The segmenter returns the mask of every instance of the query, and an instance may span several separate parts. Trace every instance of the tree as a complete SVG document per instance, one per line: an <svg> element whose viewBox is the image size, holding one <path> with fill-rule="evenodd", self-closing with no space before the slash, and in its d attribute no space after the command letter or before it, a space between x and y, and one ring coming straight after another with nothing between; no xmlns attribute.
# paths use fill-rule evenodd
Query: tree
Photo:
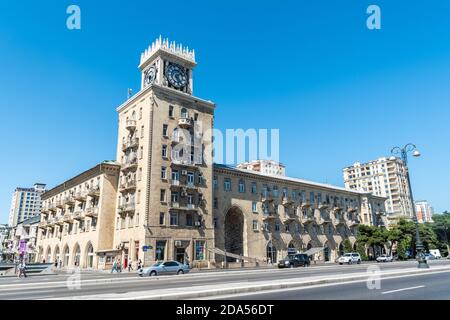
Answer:
<svg viewBox="0 0 450 320"><path fill-rule="evenodd" d="M441 214L436 214L432 216L433 222L429 224L431 228L434 232L436 234L438 243L437 248L447 253L448 256L450 250L449 246L450 234L450 212L445 211Z"/></svg>
<svg viewBox="0 0 450 320"><path fill-rule="evenodd" d="M353 250L353 248L349 239L345 239L343 242L344 251L345 253L352 252Z"/></svg>
<svg viewBox="0 0 450 320"><path fill-rule="evenodd" d="M379 227L363 225L360 225L358 231L357 244L371 249L372 258L375 258L376 253L380 251L380 249L385 247L388 243L388 231L383 227Z"/></svg>

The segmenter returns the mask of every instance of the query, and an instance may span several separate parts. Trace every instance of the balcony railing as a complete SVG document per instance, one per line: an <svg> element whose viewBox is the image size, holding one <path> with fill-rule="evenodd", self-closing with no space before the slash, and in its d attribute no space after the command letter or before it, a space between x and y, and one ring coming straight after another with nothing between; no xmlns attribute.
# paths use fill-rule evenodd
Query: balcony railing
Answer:
<svg viewBox="0 0 450 320"><path fill-rule="evenodd" d="M93 186L89 187L87 191L88 195L92 197L95 196L99 196L100 194L100 186L98 185Z"/></svg>
<svg viewBox="0 0 450 320"><path fill-rule="evenodd" d="M120 205L118 209L120 215L121 214L134 213L135 209L135 204L133 203L128 203Z"/></svg>
<svg viewBox="0 0 450 320"><path fill-rule="evenodd" d="M329 203L325 202L320 202L318 208L321 209L327 209L329 207Z"/></svg>
<svg viewBox="0 0 450 320"><path fill-rule="evenodd" d="M132 131L134 131L136 128L137 123L136 120L126 120L125 125L126 129Z"/></svg>
<svg viewBox="0 0 450 320"><path fill-rule="evenodd" d="M318 218L318 223L319 225L323 225L329 223L333 222L332 221L331 218L327 215L321 215L319 219Z"/></svg>
<svg viewBox="0 0 450 320"><path fill-rule="evenodd" d="M62 199L58 200L55 202L56 207L59 208L64 208L65 203L64 203Z"/></svg>
<svg viewBox="0 0 450 320"><path fill-rule="evenodd" d="M193 122L192 119L186 118L180 118L178 121L178 123L179 127L184 128L189 128L191 127Z"/></svg>
<svg viewBox="0 0 450 320"><path fill-rule="evenodd" d="M133 138L129 140L122 143L122 151L124 151L124 152L129 149L133 149L138 147L139 145L139 138Z"/></svg>
<svg viewBox="0 0 450 320"><path fill-rule="evenodd" d="M64 201L66 205L70 205L74 204L75 200L73 197L74 196L69 195L71 196L65 196L63 201Z"/></svg>
<svg viewBox="0 0 450 320"><path fill-rule="evenodd" d="M308 224L316 222L316 218L315 217L311 215L306 215L308 216L302 216L302 219L301 220L303 224Z"/></svg>
<svg viewBox="0 0 450 320"><path fill-rule="evenodd" d="M296 216L293 214L288 214L283 217L283 222L286 223L290 223L295 221L296 220Z"/></svg>
<svg viewBox="0 0 450 320"><path fill-rule="evenodd" d="M73 213L73 218L77 220L80 220L83 216L83 212L82 210L78 210Z"/></svg>
<svg viewBox="0 0 450 320"><path fill-rule="evenodd" d="M301 204L301 208L303 209L312 207L311 206L311 202L309 200L305 200L307 201L303 201Z"/></svg>
<svg viewBox="0 0 450 320"><path fill-rule="evenodd" d="M264 213L263 217L263 221L272 221L276 219L277 218L277 214L273 213L275 212L272 212L268 213Z"/></svg>
<svg viewBox="0 0 450 320"><path fill-rule="evenodd" d="M90 207L86 209L86 211L85 215L89 217L97 217L98 215L98 211L99 211L98 207Z"/></svg>
<svg viewBox="0 0 450 320"><path fill-rule="evenodd" d="M125 192L136 189L136 181L134 180L130 180L123 182L120 186L120 190L121 192Z"/></svg>
<svg viewBox="0 0 450 320"><path fill-rule="evenodd" d="M352 227L358 226L360 223L359 219L355 218L357 219L353 219L349 221L349 226Z"/></svg>
<svg viewBox="0 0 450 320"><path fill-rule="evenodd" d="M137 158L132 158L134 159L129 160L122 165L122 171L133 170L131 169L136 169L138 165L137 160Z"/></svg>
<svg viewBox="0 0 450 320"><path fill-rule="evenodd" d="M196 211L198 208L196 204L190 203L185 204L187 203L173 202L174 201L170 202L169 207L171 209L183 210L190 211Z"/></svg>
<svg viewBox="0 0 450 320"><path fill-rule="evenodd" d="M271 202L275 201L274 200L270 192L265 192L267 193L261 193L261 201L264 203Z"/></svg>
<svg viewBox="0 0 450 320"><path fill-rule="evenodd" d="M172 159L172 164L185 166L192 167L196 167L197 165L198 164L189 159Z"/></svg>
<svg viewBox="0 0 450 320"><path fill-rule="evenodd" d="M293 202L290 197L283 197L282 200L282 205L285 206L289 206L293 204Z"/></svg>
<svg viewBox="0 0 450 320"><path fill-rule="evenodd" d="M342 208L340 204L334 204L333 207L333 212L339 212L343 209Z"/></svg>
<svg viewBox="0 0 450 320"><path fill-rule="evenodd" d="M357 211L357 207L355 206L348 206L347 211L347 212L352 213Z"/></svg>
<svg viewBox="0 0 450 320"><path fill-rule="evenodd" d="M78 201L85 201L87 196L87 193L84 191L79 191L74 194L74 199Z"/></svg>

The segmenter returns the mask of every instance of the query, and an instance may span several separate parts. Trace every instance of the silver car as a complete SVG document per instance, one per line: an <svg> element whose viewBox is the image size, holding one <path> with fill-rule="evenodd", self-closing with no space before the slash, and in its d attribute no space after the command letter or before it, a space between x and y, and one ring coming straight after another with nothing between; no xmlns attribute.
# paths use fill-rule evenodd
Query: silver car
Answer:
<svg viewBox="0 0 450 320"><path fill-rule="evenodd" d="M139 276L150 276L165 275L178 274L176 275L184 274L189 272L189 266L185 264L180 263L176 261L160 261L162 262L157 262L151 266L139 269L138 272Z"/></svg>

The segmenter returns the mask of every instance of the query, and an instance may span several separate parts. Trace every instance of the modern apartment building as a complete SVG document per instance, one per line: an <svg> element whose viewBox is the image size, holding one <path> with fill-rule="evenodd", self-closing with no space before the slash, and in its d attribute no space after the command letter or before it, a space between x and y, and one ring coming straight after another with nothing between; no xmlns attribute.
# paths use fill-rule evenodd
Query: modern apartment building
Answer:
<svg viewBox="0 0 450 320"><path fill-rule="evenodd" d="M359 190L365 192L369 192L379 196L386 197L386 208L389 220L401 217L413 218L413 210L407 178L407 169L401 159L396 157L387 158L383 157L376 160L365 163L356 162L351 166L343 169L345 187L355 190Z"/></svg>
<svg viewBox="0 0 450 320"><path fill-rule="evenodd" d="M278 162L270 160L256 160L252 161L240 164L236 167L239 169L246 169L260 172L264 174L280 176L285 176L285 166L282 164Z"/></svg>
<svg viewBox="0 0 450 320"><path fill-rule="evenodd" d="M79 266L83 268L96 268L101 269L110 268L113 256L117 254L113 247L114 227L114 221L116 210L116 198L120 165L110 161L105 161L86 171L66 181L46 192L42 195L43 207L39 225L37 261L60 262L62 267Z"/></svg>
<svg viewBox="0 0 450 320"><path fill-rule="evenodd" d="M40 197L45 190L45 184L37 183L31 188L22 188L18 187L14 192L12 198L8 222L9 226L14 227L20 222L27 219L40 214L41 208L41 199Z"/></svg>
<svg viewBox="0 0 450 320"><path fill-rule="evenodd" d="M416 213L417 219L419 223L432 222L433 222L432 217L434 213L434 210L429 203L425 200L420 200L422 201L415 201Z"/></svg>

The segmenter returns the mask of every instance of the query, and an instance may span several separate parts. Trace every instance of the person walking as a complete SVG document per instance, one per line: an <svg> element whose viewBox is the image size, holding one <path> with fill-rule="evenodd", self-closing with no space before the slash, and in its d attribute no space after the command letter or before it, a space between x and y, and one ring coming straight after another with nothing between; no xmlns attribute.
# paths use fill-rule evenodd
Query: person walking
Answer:
<svg viewBox="0 0 450 320"><path fill-rule="evenodd" d="M118 262L117 264L117 259L115 259L112 266L111 273L115 272L114 271L118 272L117 268Z"/></svg>
<svg viewBox="0 0 450 320"><path fill-rule="evenodd" d="M19 265L18 279L19 277L20 279L22 275L25 277L27 277L25 269L26 269L26 265L24 261L25 260L22 260Z"/></svg>
<svg viewBox="0 0 450 320"><path fill-rule="evenodd" d="M132 265L132 261L129 261L128 268L128 272L132 272L130 271L133 270Z"/></svg>
<svg viewBox="0 0 450 320"><path fill-rule="evenodd" d="M139 271L142 267L142 262L140 258L138 262L137 268Z"/></svg>

